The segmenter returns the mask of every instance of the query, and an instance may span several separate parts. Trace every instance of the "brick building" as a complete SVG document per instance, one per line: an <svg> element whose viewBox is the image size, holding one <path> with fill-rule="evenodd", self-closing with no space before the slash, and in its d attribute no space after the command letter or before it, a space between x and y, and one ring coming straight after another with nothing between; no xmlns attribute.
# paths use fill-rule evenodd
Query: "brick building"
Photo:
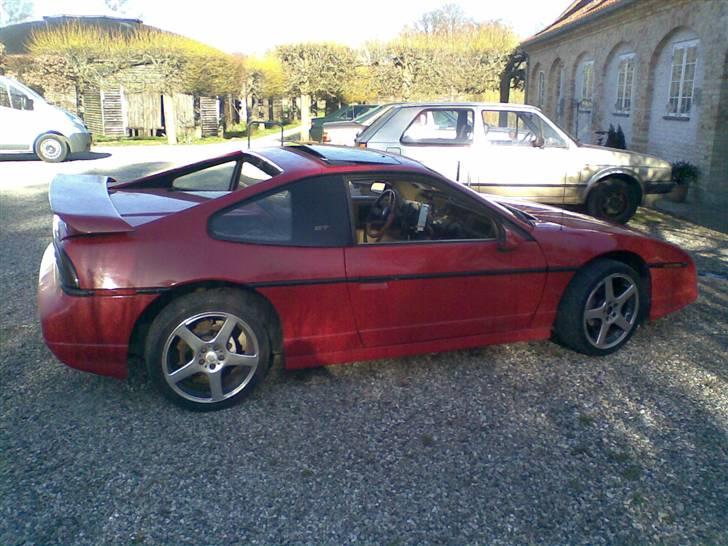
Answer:
<svg viewBox="0 0 728 546"><path fill-rule="evenodd" d="M528 55L526 102L539 106L553 119L584 142L595 142L596 132L621 126L629 149L654 154L671 161L685 160L698 165L703 174L700 184L693 192L693 198L700 202L728 205L728 0L575 0L555 22L521 44Z"/></svg>

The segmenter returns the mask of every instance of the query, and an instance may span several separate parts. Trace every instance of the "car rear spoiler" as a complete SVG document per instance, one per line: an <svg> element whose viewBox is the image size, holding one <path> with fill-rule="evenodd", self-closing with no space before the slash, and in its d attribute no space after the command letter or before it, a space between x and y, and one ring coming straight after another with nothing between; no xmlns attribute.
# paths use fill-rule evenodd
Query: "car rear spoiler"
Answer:
<svg viewBox="0 0 728 546"><path fill-rule="evenodd" d="M133 231L133 227L122 218L110 198L107 185L109 177L97 175L57 175L51 182L49 192L50 207L53 213L57 215L69 226L78 233L86 234L97 233L117 233Z"/></svg>

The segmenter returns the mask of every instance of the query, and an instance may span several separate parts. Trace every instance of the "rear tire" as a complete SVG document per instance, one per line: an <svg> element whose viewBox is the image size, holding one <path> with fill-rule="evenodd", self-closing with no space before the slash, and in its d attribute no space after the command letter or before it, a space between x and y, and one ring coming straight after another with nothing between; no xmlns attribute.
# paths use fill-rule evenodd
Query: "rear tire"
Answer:
<svg viewBox="0 0 728 546"><path fill-rule="evenodd" d="M599 182L595 188L589 193L586 204L588 214L595 217L616 223L624 224L634 215L639 205L640 195L638 189L625 180L617 178L608 178Z"/></svg>
<svg viewBox="0 0 728 546"><path fill-rule="evenodd" d="M644 286L638 273L626 264L613 260L603 259L593 263L578 271L563 294L559 307L554 327L555 339L561 344L580 353L596 356L602 356L615 352L630 340L647 311L648 297Z"/></svg>
<svg viewBox="0 0 728 546"><path fill-rule="evenodd" d="M54 163L59 163L65 161L69 154L69 147L63 138L59 136L51 134L45 134L36 143L35 148L35 152L38 157L45 162Z"/></svg>
<svg viewBox="0 0 728 546"><path fill-rule="evenodd" d="M231 289L213 289L184 295L168 304L153 321L146 339L145 356L150 377L163 395L182 407L198 411L212 411L236 405L264 378L271 364L271 353L265 309L254 295Z"/></svg>

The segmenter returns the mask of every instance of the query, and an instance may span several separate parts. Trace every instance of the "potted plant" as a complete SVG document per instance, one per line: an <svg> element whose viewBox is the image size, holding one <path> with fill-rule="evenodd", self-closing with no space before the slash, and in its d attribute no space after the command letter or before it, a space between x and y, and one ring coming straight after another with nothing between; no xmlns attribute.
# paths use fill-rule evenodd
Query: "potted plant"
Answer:
<svg viewBox="0 0 728 546"><path fill-rule="evenodd" d="M674 202L681 203L685 201L690 184L697 182L700 175L700 171L698 167L691 163L686 161L679 161L672 164L672 177L675 183L674 189L668 194L668 198Z"/></svg>

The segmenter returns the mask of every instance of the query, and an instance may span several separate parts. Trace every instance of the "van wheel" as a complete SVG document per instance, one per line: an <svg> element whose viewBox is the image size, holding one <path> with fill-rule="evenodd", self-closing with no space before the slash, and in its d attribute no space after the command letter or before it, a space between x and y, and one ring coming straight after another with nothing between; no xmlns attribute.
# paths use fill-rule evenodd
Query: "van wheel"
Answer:
<svg viewBox="0 0 728 546"><path fill-rule="evenodd" d="M69 152L68 146L62 138L56 135L48 134L42 136L37 142L35 146L35 152L42 161L53 163L57 163L65 161L67 159Z"/></svg>
<svg viewBox="0 0 728 546"><path fill-rule="evenodd" d="M589 215L616 223L624 224L634 215L639 204L639 191L625 180L617 178L608 178L598 183L588 196L586 206Z"/></svg>

